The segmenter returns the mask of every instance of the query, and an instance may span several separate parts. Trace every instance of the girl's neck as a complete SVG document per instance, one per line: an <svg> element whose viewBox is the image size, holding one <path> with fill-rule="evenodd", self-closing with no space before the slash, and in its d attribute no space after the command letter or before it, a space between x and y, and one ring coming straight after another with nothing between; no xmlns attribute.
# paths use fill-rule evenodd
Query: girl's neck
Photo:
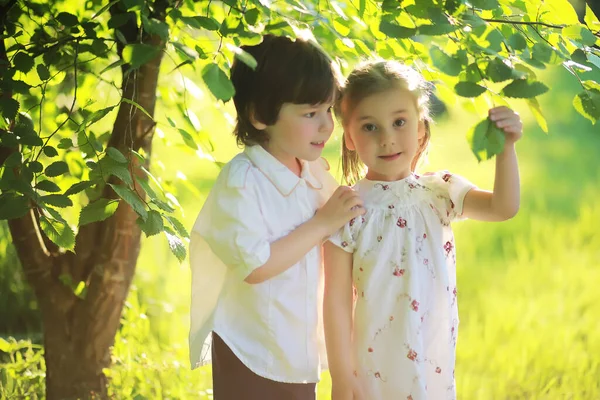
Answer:
<svg viewBox="0 0 600 400"><path fill-rule="evenodd" d="M371 181L382 181L389 182L400 181L405 179L413 175L413 173L409 168L408 170L393 174L381 174L375 171L368 170L365 178Z"/></svg>

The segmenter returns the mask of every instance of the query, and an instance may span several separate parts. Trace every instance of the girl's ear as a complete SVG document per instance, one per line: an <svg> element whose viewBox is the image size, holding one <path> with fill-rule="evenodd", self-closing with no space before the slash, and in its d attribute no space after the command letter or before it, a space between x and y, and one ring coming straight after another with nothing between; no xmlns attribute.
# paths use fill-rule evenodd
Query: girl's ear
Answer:
<svg viewBox="0 0 600 400"><path fill-rule="evenodd" d="M347 149L352 151L356 151L356 148L352 139L348 132L344 132L343 135L344 142Z"/></svg>
<svg viewBox="0 0 600 400"><path fill-rule="evenodd" d="M266 129L267 125L257 119L253 110L250 110L249 113L249 119L253 127L258 130L261 131Z"/></svg>

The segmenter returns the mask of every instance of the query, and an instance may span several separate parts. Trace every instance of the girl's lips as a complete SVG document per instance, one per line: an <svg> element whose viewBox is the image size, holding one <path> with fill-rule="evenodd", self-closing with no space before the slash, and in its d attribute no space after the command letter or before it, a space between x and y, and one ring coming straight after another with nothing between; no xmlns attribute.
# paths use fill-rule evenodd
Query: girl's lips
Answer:
<svg viewBox="0 0 600 400"><path fill-rule="evenodd" d="M401 153L402 152L390 155L380 156L378 157L380 158L387 161L391 161L395 160L400 157Z"/></svg>
<svg viewBox="0 0 600 400"><path fill-rule="evenodd" d="M324 148L325 142L326 141L321 141L317 142L311 142L311 146L312 145L319 148Z"/></svg>

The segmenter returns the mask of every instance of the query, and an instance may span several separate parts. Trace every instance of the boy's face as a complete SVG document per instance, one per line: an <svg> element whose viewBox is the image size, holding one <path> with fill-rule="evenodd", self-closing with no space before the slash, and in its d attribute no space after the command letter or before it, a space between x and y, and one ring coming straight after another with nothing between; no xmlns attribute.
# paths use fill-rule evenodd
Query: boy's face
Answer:
<svg viewBox="0 0 600 400"><path fill-rule="evenodd" d="M265 129L270 140L264 145L266 150L294 172L298 172L298 164L297 159L313 161L319 158L326 142L331 136L334 126L331 109L331 104L327 103L315 105L284 103L281 108L277 122L273 125L255 124L258 129Z"/></svg>

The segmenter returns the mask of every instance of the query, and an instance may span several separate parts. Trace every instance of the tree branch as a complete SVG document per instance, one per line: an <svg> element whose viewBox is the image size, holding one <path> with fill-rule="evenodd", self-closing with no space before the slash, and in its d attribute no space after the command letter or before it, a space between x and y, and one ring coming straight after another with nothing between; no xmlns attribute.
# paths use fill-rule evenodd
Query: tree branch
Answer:
<svg viewBox="0 0 600 400"><path fill-rule="evenodd" d="M560 29L564 28L567 25L558 25L550 24L542 22L534 22L520 21L516 21L497 19L483 19L484 21L492 23L502 23L507 24L524 25L537 26L535 25L543 26L551 28Z"/></svg>

